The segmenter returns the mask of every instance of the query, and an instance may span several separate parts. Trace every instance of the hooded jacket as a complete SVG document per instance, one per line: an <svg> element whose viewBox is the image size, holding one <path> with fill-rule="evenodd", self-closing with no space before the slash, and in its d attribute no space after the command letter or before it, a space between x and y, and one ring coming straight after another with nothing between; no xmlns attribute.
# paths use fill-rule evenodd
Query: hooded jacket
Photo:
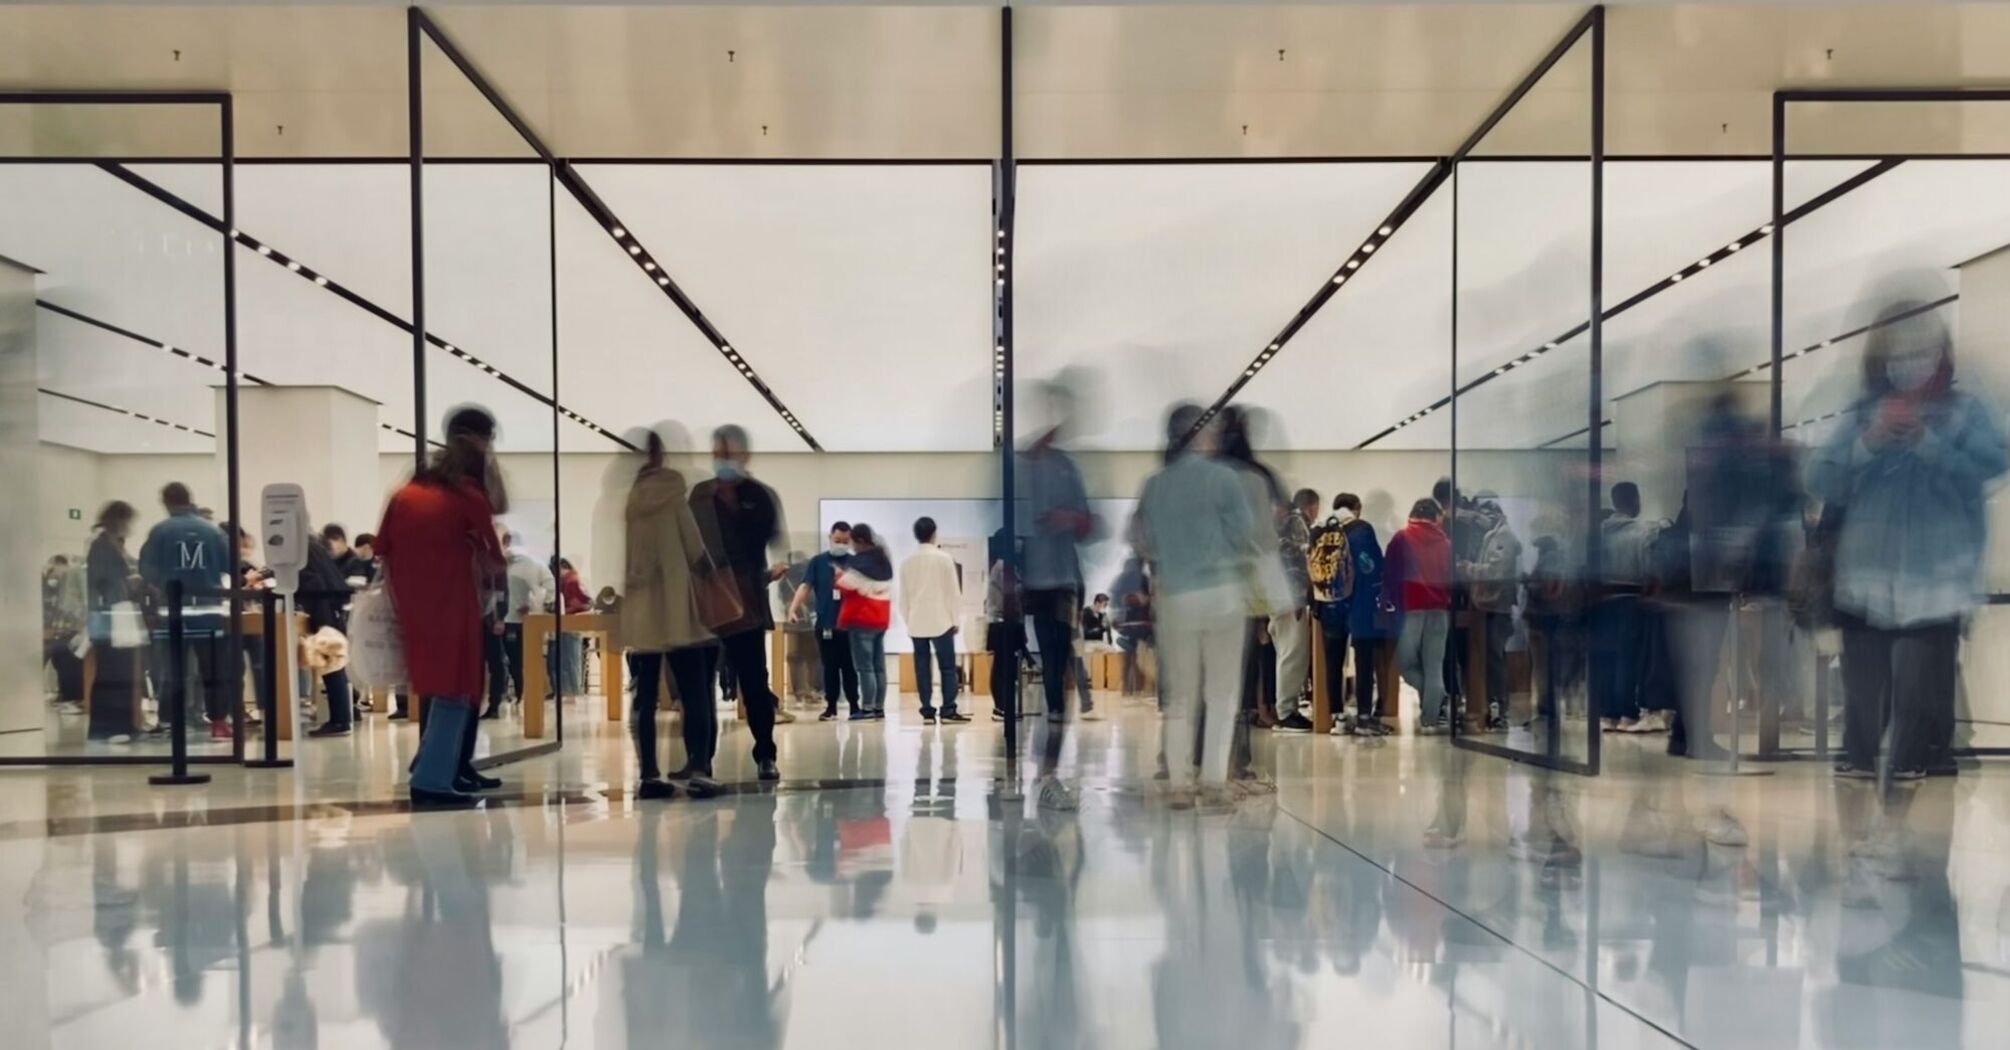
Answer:
<svg viewBox="0 0 2010 1050"><path fill-rule="evenodd" d="M704 564L707 554L699 526L688 502L685 481L679 472L664 467L640 471L630 491L625 508L626 538L626 579L620 610L623 644L636 651L659 652L705 643L714 637L701 620L693 587L693 565Z"/></svg>
<svg viewBox="0 0 2010 1050"><path fill-rule="evenodd" d="M1384 589L1397 608L1406 613L1449 609L1451 602L1451 545L1444 532L1435 522L1423 519L1412 519L1394 534L1389 545L1385 564Z"/></svg>
<svg viewBox="0 0 2010 1050"><path fill-rule="evenodd" d="M892 565L883 547L876 546L853 553L837 581L837 586L843 593L837 626L841 630L886 631L890 624L891 604L894 593Z"/></svg>

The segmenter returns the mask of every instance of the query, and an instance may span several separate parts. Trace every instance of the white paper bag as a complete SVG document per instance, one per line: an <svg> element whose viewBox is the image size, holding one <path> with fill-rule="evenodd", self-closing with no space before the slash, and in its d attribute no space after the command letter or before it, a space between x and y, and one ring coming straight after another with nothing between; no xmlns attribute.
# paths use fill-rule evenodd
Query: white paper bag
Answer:
<svg viewBox="0 0 2010 1050"><path fill-rule="evenodd" d="M348 623L348 671L353 682L365 689L391 688L406 685L407 675L398 620L386 580L381 577L353 598Z"/></svg>

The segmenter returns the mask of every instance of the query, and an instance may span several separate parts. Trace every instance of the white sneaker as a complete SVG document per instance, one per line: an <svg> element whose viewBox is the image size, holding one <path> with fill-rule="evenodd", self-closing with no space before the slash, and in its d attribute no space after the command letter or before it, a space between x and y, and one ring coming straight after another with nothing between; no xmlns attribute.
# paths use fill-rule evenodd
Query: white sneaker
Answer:
<svg viewBox="0 0 2010 1050"><path fill-rule="evenodd" d="M1226 813L1235 811L1239 799L1237 790L1231 785L1211 784L1200 787L1195 804L1197 811L1205 813Z"/></svg>
<svg viewBox="0 0 2010 1050"><path fill-rule="evenodd" d="M1038 801L1038 808L1061 812L1071 812L1079 809L1080 801L1078 793L1057 777L1047 776L1042 778Z"/></svg>
<svg viewBox="0 0 2010 1050"><path fill-rule="evenodd" d="M1726 809L1719 808L1697 822L1697 829L1704 839L1711 844L1729 848L1744 848L1748 842L1747 834L1742 824Z"/></svg>

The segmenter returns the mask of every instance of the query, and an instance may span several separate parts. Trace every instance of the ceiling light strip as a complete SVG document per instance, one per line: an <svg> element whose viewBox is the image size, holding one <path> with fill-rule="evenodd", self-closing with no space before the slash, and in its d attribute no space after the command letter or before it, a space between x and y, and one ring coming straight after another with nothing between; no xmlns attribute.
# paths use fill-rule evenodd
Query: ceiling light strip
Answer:
<svg viewBox="0 0 2010 1050"><path fill-rule="evenodd" d="M232 240L261 257L409 335L413 333L412 323L270 245L240 230L230 230ZM428 331L426 341L433 346L452 352L457 359L588 428L629 451L639 451L632 443L614 432L567 409L552 398ZM219 233L224 229L223 222L187 200L118 163L100 162L97 167Z"/></svg>
<svg viewBox="0 0 2010 1050"><path fill-rule="evenodd" d="M620 220L571 163L560 162L553 167L558 180L625 254L643 276L658 288L741 377L747 381L782 419L812 450L822 452L823 448L748 361L718 330L639 240L631 228Z"/></svg>
<svg viewBox="0 0 2010 1050"><path fill-rule="evenodd" d="M224 364L182 348L164 342L38 297L35 304L41 309L189 361L222 374L227 370ZM270 385L268 381L247 372L240 372L241 378L255 385Z"/></svg>
<svg viewBox="0 0 2010 1050"><path fill-rule="evenodd" d="M1773 234L1772 224L1767 223L1710 252L1641 290L1603 313L1602 320L1608 322L1622 313L1704 271L1714 264L1762 241ZM1456 396L1466 396L1477 388L1523 366L1586 333L1590 326L1587 320L1554 338L1479 375L1456 389ZM1899 160L1887 159L1875 163L1787 213L1783 219L1789 225L1892 170L1900 164ZM1365 449L1450 404L1450 398L1441 398L1430 406L1399 421L1356 445L1357 450Z"/></svg>
<svg viewBox="0 0 2010 1050"><path fill-rule="evenodd" d="M1285 326L1270 339L1229 385L1226 391L1201 414L1188 434L1189 438L1214 419L1255 376L1278 356L1284 348L1326 304L1336 294L1349 283L1358 279L1361 268L1368 263L1375 252L1392 238L1446 179L1450 171L1449 162L1440 161L1433 164L1404 197L1333 271Z"/></svg>
<svg viewBox="0 0 2010 1050"><path fill-rule="evenodd" d="M38 388L39 393L52 397L121 415L167 428L213 439L217 436L212 432L133 410L45 388Z"/></svg>

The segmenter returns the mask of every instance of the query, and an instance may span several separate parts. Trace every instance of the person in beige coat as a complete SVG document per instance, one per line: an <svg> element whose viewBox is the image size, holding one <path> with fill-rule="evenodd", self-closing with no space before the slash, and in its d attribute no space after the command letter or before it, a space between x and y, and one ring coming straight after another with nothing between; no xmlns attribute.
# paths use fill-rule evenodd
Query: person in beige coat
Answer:
<svg viewBox="0 0 2010 1050"><path fill-rule="evenodd" d="M676 787L659 777L655 719L662 668L667 662L682 708L682 732L686 753L686 764L668 779L685 782L688 794L705 798L717 791L710 774L717 733L715 709L708 686L706 648L715 641L700 615L694 584L695 570L710 564L702 536L688 501L688 490L683 475L665 465L663 439L652 432L648 437L646 461L631 487L625 509L626 584L620 607L622 641L628 650L633 684L632 731L641 770L638 798L673 798Z"/></svg>

